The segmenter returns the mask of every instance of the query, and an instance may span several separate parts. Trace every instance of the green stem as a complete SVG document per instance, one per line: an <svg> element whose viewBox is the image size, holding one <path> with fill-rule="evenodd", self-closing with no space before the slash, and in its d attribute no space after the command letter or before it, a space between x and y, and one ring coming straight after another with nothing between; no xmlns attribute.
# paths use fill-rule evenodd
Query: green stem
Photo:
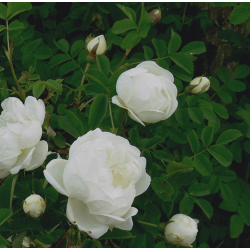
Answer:
<svg viewBox="0 0 250 250"><path fill-rule="evenodd" d="M185 92L178 94L177 97L181 96L185 94Z"/></svg>
<svg viewBox="0 0 250 250"><path fill-rule="evenodd" d="M185 16L188 3L186 3L184 8L182 22L182 26L184 24Z"/></svg>
<svg viewBox="0 0 250 250"><path fill-rule="evenodd" d="M110 99L109 101L109 105L110 115L112 126L112 133L115 133L115 127L112 114L111 101Z"/></svg>
<svg viewBox="0 0 250 250"><path fill-rule="evenodd" d="M218 92L225 86L227 85L226 84L222 85L208 100L209 101L216 95L217 95Z"/></svg>
<svg viewBox="0 0 250 250"><path fill-rule="evenodd" d="M119 71L120 66L121 66L128 56L130 52L132 49L131 47L130 49L126 49L125 55L124 56L116 68L114 72L115 73L118 69Z"/></svg>
<svg viewBox="0 0 250 250"><path fill-rule="evenodd" d="M6 21L7 37L8 54L8 57L9 63L13 77L15 81L19 94L22 100L25 101L25 93L21 88L17 79L13 65L12 57L13 51L13 42L10 47L9 31L9 28L8 21Z"/></svg>
<svg viewBox="0 0 250 250"><path fill-rule="evenodd" d="M117 131L117 135L119 135L122 124L122 120L123 121L126 110L127 109L123 109L123 110L120 121L119 126Z"/></svg>
<svg viewBox="0 0 250 250"><path fill-rule="evenodd" d="M63 222L61 222L58 224L48 232L48 234L52 233L58 226L61 226L59 225Z"/></svg>
<svg viewBox="0 0 250 250"><path fill-rule="evenodd" d="M48 183L47 179L45 179L43 186L44 189L47 187Z"/></svg>
<svg viewBox="0 0 250 250"><path fill-rule="evenodd" d="M85 74L89 68L90 67L90 63L87 63L85 70L83 74L83 75L80 86L83 86L85 78L86 78L86 74ZM82 92L80 89L78 96L78 107L80 105L81 99L81 92Z"/></svg>
<svg viewBox="0 0 250 250"><path fill-rule="evenodd" d="M80 246L81 246L81 233L79 229L77 227L77 245Z"/></svg>
<svg viewBox="0 0 250 250"><path fill-rule="evenodd" d="M83 108L87 106L87 104L88 104L95 99L95 97L93 98L87 102L86 103L82 103L80 107L79 108L81 112Z"/></svg>
<svg viewBox="0 0 250 250"><path fill-rule="evenodd" d="M191 159L200 154L207 151L209 149L206 149L202 151L191 157L189 158Z"/></svg>
<svg viewBox="0 0 250 250"><path fill-rule="evenodd" d="M158 225L146 222L142 221L138 221L139 223L153 227L156 227L157 229Z"/></svg>

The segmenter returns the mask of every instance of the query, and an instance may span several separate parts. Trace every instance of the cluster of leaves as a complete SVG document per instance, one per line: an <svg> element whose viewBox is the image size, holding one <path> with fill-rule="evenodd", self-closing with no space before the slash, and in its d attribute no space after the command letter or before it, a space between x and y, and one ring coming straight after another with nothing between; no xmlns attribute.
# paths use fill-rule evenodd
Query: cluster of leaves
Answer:
<svg viewBox="0 0 250 250"><path fill-rule="evenodd" d="M29 236L37 246L65 246L100 247L104 246L137 247L164 247L169 246L165 241L162 233L155 228L137 222L142 221L155 224L168 221L174 214L183 213L199 220L199 232L195 246L203 247L223 245L228 247L233 245L248 247L250 216L248 210L250 203L250 188L248 181L250 170L250 100L247 94L250 69L244 60L249 54L249 39L234 31L230 30L220 32L217 36L240 52L232 55L232 60L241 62L231 74L227 67L218 68L217 75L210 77L212 87L208 92L198 96L189 96L185 94L178 97L178 109L169 119L155 124L148 124L144 127L124 115L122 109L112 104L109 99L116 94L115 85L121 73L145 60L154 60L157 64L173 73L178 90L180 94L193 78L204 73L195 71L199 54L206 53L205 43L186 36L187 32L193 34L198 20L200 32L210 28L215 24L210 20L208 11L198 11L196 4L182 3L162 3L156 4L126 3L121 4L105 3L68 3L63 13L58 13L58 4L46 3L33 6L28 3L10 3L6 6L0 3L0 19L5 20L6 24L0 26L0 35L5 48L0 53L1 60L0 71L0 101L19 92L8 61L8 47L13 40L14 51L12 59L18 82L25 93L43 99L46 105L46 114L43 138L48 141L50 149L63 157L67 157L69 146L76 138L98 127L105 131L116 133L128 139L131 144L139 148L147 161L147 171L153 180L147 192L135 199L134 204L139 210L138 214L133 218L134 226L131 232L116 229L103 235L99 240L93 240L84 233L79 236L76 228L69 226L65 213L67 200L45 181L42 166L31 173L20 173L1 182L0 199L0 246L20 247L24 236ZM102 56L85 72L86 60L85 39L91 33L98 35L103 33L108 41L108 51ZM22 209L22 201L33 192L46 199L47 207L43 217L36 219L26 217ZM233 4L230 20L231 24L241 24L249 18L249 3ZM158 6L162 12L162 20L154 26L151 21L148 12ZM52 139L46 132L49 126L57 133ZM43 167L57 155L53 154L47 159ZM11 244L6 238L13 236ZM245 57L239 57L243 50ZM19 13L18 18L9 23Z"/></svg>

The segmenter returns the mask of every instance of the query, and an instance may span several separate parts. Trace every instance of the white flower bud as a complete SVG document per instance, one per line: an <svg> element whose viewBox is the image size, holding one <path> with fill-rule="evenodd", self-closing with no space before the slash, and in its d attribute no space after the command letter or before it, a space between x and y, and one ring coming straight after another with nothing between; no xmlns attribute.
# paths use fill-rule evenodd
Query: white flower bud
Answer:
<svg viewBox="0 0 250 250"><path fill-rule="evenodd" d="M194 79L190 82L189 88L191 93L194 94L198 94L198 95L203 93L207 91L209 89L210 85L210 80L206 77L198 77Z"/></svg>
<svg viewBox="0 0 250 250"><path fill-rule="evenodd" d="M183 214L175 214L170 220L166 226L165 231L165 237L168 242L175 245L192 247L192 245L191 244L195 241L198 230L198 229L197 225L199 221L188 216Z"/></svg>
<svg viewBox="0 0 250 250"><path fill-rule="evenodd" d="M87 47L88 52L94 55L98 55L99 56L104 54L105 52L107 47L106 42L104 35L99 35L101 36L98 36L92 39L88 42Z"/></svg>
<svg viewBox="0 0 250 250"><path fill-rule="evenodd" d="M54 137L56 136L56 132L49 126L47 129L47 135L53 138Z"/></svg>
<svg viewBox="0 0 250 250"><path fill-rule="evenodd" d="M33 194L26 198L23 204L23 209L26 214L31 217L35 218L39 217L44 213L46 206L46 204L44 200L41 196L36 194Z"/></svg>

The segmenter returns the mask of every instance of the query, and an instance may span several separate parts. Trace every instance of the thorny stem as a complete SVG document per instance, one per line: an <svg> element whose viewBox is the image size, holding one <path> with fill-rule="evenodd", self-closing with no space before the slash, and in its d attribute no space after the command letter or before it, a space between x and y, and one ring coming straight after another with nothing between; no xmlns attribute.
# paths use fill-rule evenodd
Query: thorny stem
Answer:
<svg viewBox="0 0 250 250"><path fill-rule="evenodd" d="M138 221L139 223L153 227L159 227L155 224L154 224L142 221Z"/></svg>
<svg viewBox="0 0 250 250"><path fill-rule="evenodd" d="M115 127L112 114L111 104L111 100L109 100L109 107L110 115L112 126L112 132L115 133Z"/></svg>
<svg viewBox="0 0 250 250"><path fill-rule="evenodd" d="M122 125L122 121L123 121L126 110L127 109L123 109L123 110L120 121L118 129L116 134L119 135L120 130Z"/></svg>
<svg viewBox="0 0 250 250"><path fill-rule="evenodd" d="M13 77L17 86L17 88L19 92L19 94L22 100L25 101L25 93L21 88L19 84L19 81L17 79L13 65L12 57L13 51L14 40L11 40L11 44L10 45L9 34L9 26L8 21L6 21L7 37L8 54L7 59L8 57L9 63Z"/></svg>
<svg viewBox="0 0 250 250"><path fill-rule="evenodd" d="M120 67L126 59L127 58L129 54L132 49L132 48L128 49L127 49L124 56L116 68L114 72L115 73Z"/></svg>
<svg viewBox="0 0 250 250"><path fill-rule="evenodd" d="M83 75L80 86L83 86L85 78L86 78L86 74L85 74L89 68L90 67L90 63L87 63L85 70L83 74ZM81 92L82 92L80 89L78 96L78 107L80 105L81 99Z"/></svg>

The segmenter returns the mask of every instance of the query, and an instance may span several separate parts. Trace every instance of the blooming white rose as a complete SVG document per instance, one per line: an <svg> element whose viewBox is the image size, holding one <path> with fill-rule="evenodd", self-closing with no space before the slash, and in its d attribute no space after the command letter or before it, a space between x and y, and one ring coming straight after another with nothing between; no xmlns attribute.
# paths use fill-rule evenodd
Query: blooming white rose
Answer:
<svg viewBox="0 0 250 250"><path fill-rule="evenodd" d="M146 159L140 156L140 151L135 147L129 144L128 140L108 132L103 132L98 128L78 138L70 147L68 160L58 159L52 160L47 166L44 174L49 183L60 193L69 197L67 207L67 217L73 224L77 225L80 230L84 231L94 238L98 238L114 227L124 230L131 230L133 223L131 217L137 214L138 210L131 206L135 197L146 191L149 185L151 179L145 170L146 164Z"/></svg>
<svg viewBox="0 0 250 250"><path fill-rule="evenodd" d="M32 194L24 200L23 205L23 209L26 214L31 217L35 218L39 217L44 213L46 206L46 204L44 200L41 196L36 194Z"/></svg>
<svg viewBox="0 0 250 250"><path fill-rule="evenodd" d="M167 241L173 244L181 246L187 246L191 247L193 246L191 244L195 241L198 230L197 225L199 221L188 216L183 214L176 214L170 219L168 224L166 225L165 232L165 237Z"/></svg>
<svg viewBox="0 0 250 250"><path fill-rule="evenodd" d="M42 127L45 115L45 106L42 100L36 100L36 98L30 96L26 98L24 105L18 98L11 97L4 100L1 104L3 110L0 116L0 178L4 178L10 174L14 174L18 173L20 169L24 169L28 171L32 170L40 166L46 158L48 151L48 144L44 141L40 141L42 133Z"/></svg>
<svg viewBox="0 0 250 250"><path fill-rule="evenodd" d="M195 78L191 81L189 87L188 85L188 90L193 94L198 94L198 95L203 93L207 91L210 87L210 80L206 77L199 77Z"/></svg>
<svg viewBox="0 0 250 250"><path fill-rule="evenodd" d="M87 49L89 52L89 53L100 56L101 54L102 56L105 52L107 47L106 42L104 35L99 35L101 36L98 36L90 40L87 45Z"/></svg>
<svg viewBox="0 0 250 250"><path fill-rule="evenodd" d="M159 66L154 61L146 61L141 63L136 67L121 74L117 81L116 88L117 96L112 97L112 102L117 105L127 110L130 117L134 120L144 125L143 122L150 123L155 123L168 118L174 113L178 106L177 95L177 89L173 82L175 81L172 73Z"/></svg>

